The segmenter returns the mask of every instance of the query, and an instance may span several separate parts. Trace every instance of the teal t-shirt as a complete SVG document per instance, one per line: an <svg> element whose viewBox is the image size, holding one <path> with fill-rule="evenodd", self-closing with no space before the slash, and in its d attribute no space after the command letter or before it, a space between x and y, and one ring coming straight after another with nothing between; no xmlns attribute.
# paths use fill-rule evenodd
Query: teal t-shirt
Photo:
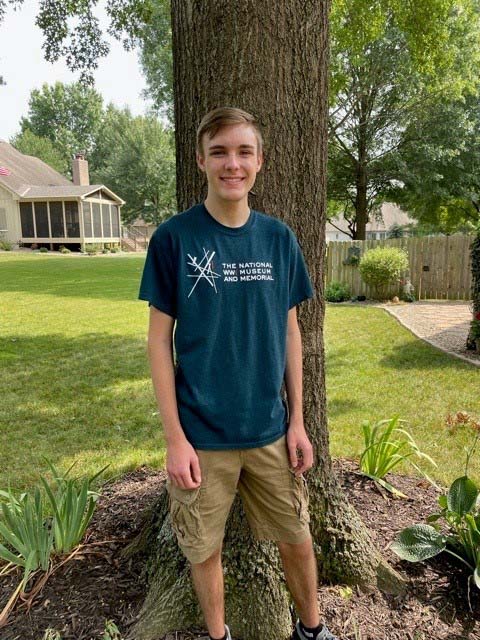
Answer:
<svg viewBox="0 0 480 640"><path fill-rule="evenodd" d="M287 408L281 394L286 362L287 311L314 294L299 244L292 230L284 222L252 209L246 223L240 227L232 228L218 222L201 203L170 218L155 230L149 245L138 297L176 319L174 335L175 357L175 386L180 421L187 438L196 449L236 449L263 446L281 437L287 430Z"/></svg>

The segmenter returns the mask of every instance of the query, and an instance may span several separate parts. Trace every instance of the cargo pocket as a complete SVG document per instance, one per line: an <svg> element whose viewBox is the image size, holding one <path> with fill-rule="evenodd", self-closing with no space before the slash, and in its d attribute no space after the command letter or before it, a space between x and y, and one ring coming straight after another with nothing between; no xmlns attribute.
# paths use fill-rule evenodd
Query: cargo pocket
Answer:
<svg viewBox="0 0 480 640"><path fill-rule="evenodd" d="M307 481L303 475L297 476L290 470L292 483L293 495L295 510L302 524L307 524L310 522L309 507L309 497Z"/></svg>
<svg viewBox="0 0 480 640"><path fill-rule="evenodd" d="M203 533L203 528L201 520L199 507L201 487L193 489L183 489L167 482L170 504L170 514L172 527L180 543L190 546L195 546L202 539Z"/></svg>

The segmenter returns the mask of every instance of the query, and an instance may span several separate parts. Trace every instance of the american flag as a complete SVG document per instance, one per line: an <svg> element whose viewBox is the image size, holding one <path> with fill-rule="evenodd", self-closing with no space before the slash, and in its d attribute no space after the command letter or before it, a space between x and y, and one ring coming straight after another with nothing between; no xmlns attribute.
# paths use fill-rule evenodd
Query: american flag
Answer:
<svg viewBox="0 0 480 640"><path fill-rule="evenodd" d="M10 175L10 170L5 167L1 166L0 167L0 175L4 175L6 176Z"/></svg>

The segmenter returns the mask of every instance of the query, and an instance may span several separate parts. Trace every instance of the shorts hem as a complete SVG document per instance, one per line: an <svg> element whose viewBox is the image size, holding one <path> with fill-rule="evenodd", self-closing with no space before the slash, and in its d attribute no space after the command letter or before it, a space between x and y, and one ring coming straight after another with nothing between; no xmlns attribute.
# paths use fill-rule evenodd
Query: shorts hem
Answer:
<svg viewBox="0 0 480 640"><path fill-rule="evenodd" d="M282 530L269 528L257 529L259 528L252 529L252 533L257 540L269 540L277 542L281 542L299 544L306 541L311 535L310 528L304 528L296 532L287 532Z"/></svg>

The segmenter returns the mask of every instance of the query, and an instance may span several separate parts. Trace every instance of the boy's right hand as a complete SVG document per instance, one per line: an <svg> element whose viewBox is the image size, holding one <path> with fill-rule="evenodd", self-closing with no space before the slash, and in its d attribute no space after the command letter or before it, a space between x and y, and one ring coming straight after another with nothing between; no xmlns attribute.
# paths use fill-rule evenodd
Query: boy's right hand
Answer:
<svg viewBox="0 0 480 640"><path fill-rule="evenodd" d="M177 486L183 489L193 489L199 487L201 483L201 474L199 460L196 452L192 445L185 438L176 442L167 445L167 473L172 483Z"/></svg>

